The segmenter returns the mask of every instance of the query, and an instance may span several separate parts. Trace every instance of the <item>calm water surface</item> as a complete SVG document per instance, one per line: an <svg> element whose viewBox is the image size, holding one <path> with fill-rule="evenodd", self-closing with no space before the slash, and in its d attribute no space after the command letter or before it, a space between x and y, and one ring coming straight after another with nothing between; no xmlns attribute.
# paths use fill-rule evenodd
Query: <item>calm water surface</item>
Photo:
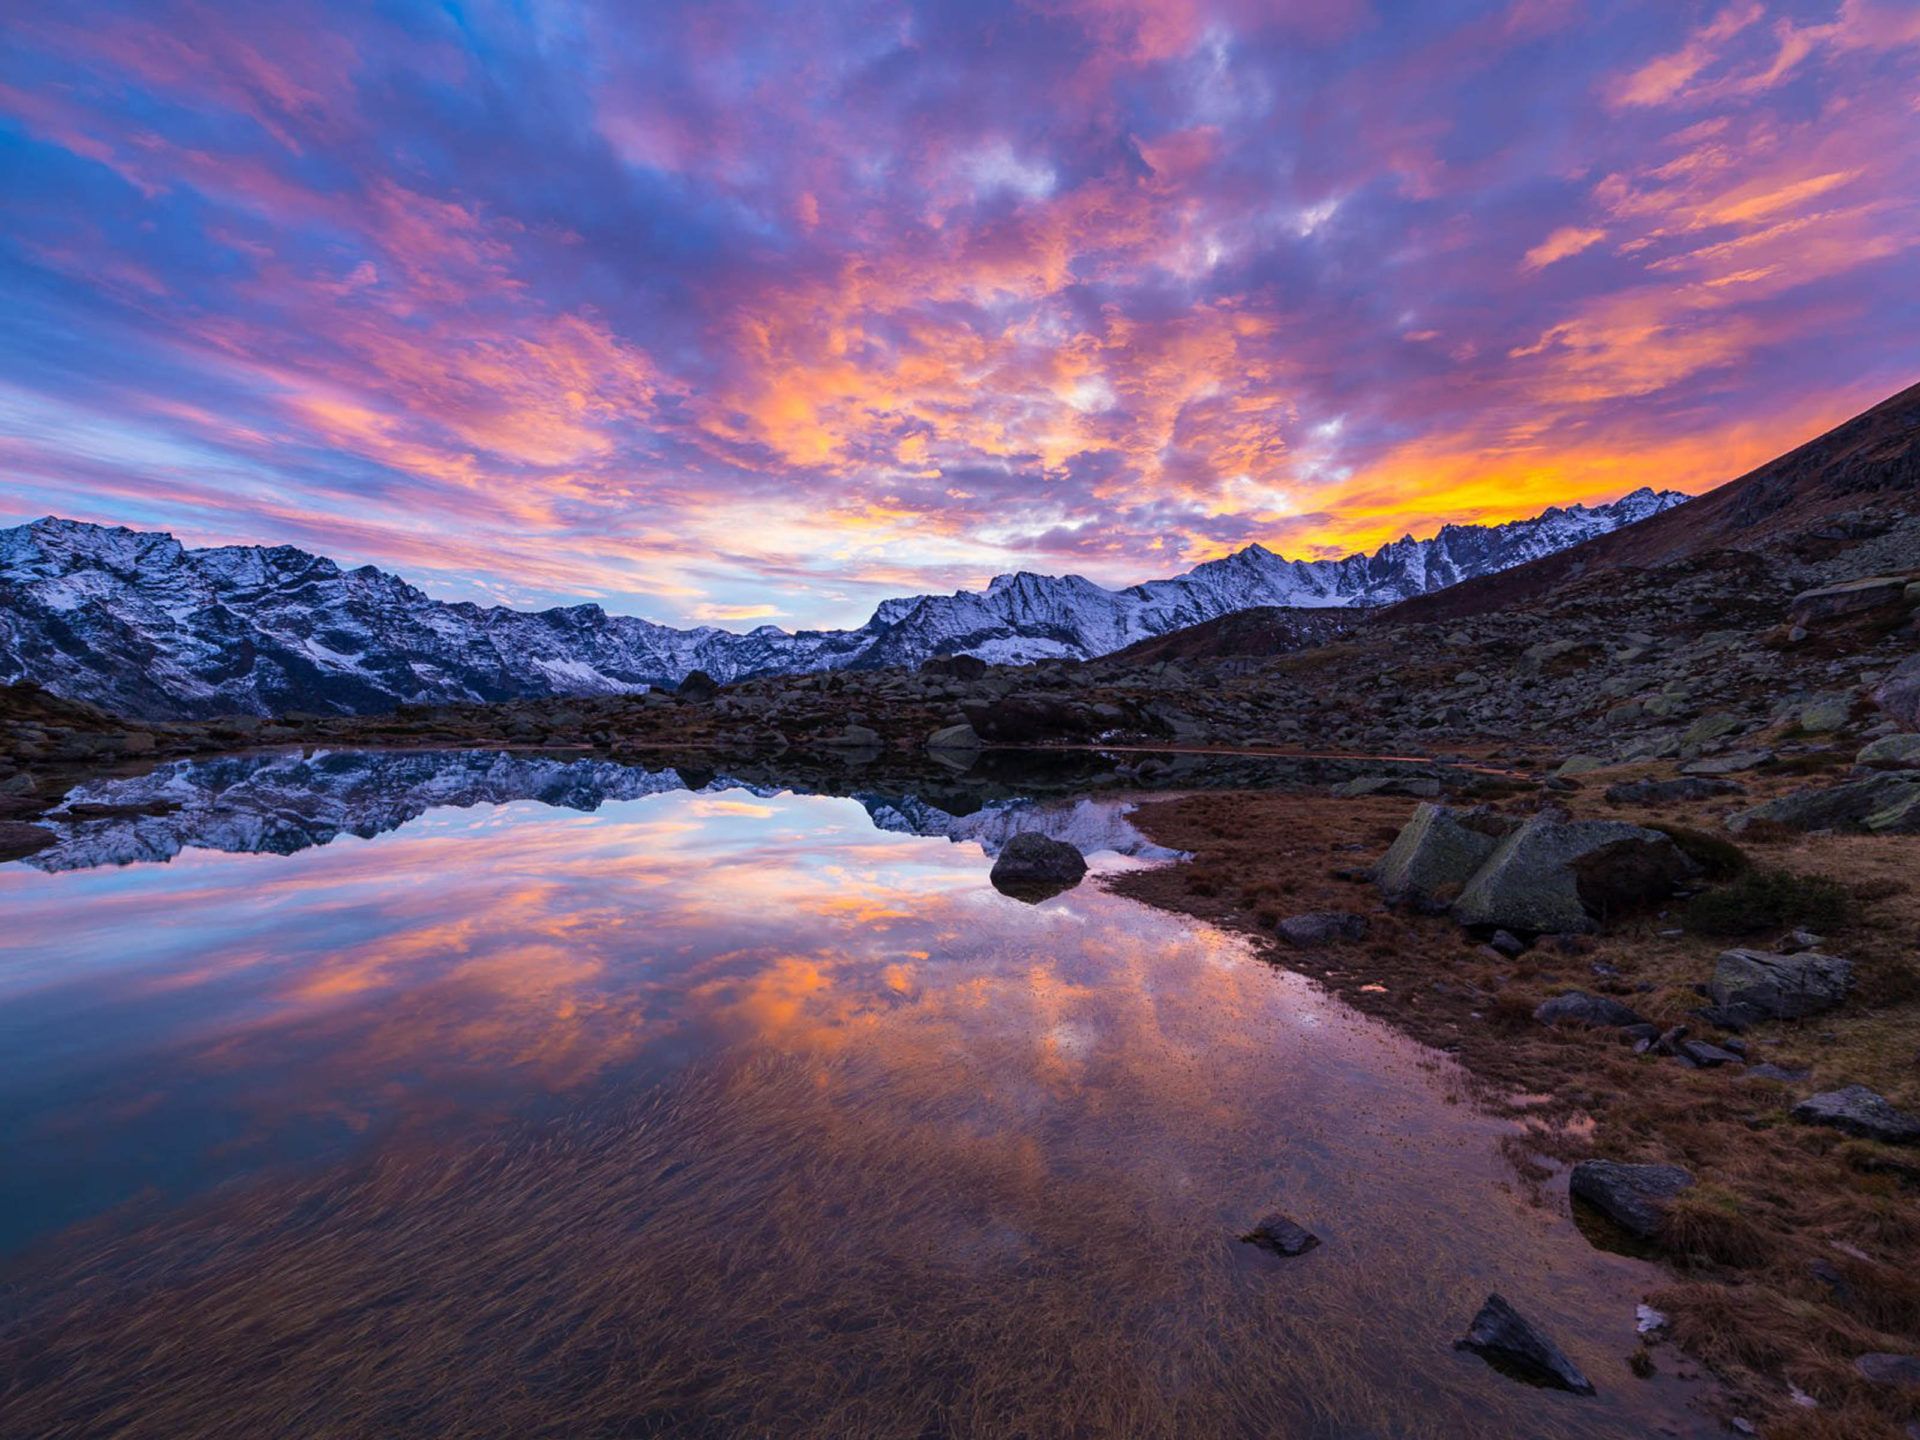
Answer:
<svg viewBox="0 0 1920 1440"><path fill-rule="evenodd" d="M1512 1128L1463 1104L1447 1065L1211 930L1084 886L1033 906L989 886L990 853L1017 829L1046 828L1093 850L1097 873L1163 859L1110 799L935 804L910 794L774 795L589 761L453 754L226 759L90 790L57 847L0 869L8 941L0 967L0 1275L13 1289L0 1318L0 1434L1616 1436L1695 1432L1679 1385L1631 1377L1635 1306L1657 1272L1589 1247L1557 1207L1527 1204L1498 1148ZM1450 1346L1491 1289L1556 1336L1601 1388L1597 1400L1526 1389ZM1278 1261L1233 1238L1275 1208L1321 1234L1318 1251Z"/></svg>

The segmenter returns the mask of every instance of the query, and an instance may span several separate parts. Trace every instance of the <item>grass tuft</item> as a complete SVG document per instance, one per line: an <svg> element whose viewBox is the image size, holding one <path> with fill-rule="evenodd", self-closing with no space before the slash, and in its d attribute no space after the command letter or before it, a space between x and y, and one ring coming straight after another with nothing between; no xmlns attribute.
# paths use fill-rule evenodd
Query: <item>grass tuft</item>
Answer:
<svg viewBox="0 0 1920 1440"><path fill-rule="evenodd" d="M1841 927L1850 921L1855 906L1847 887L1826 878L1804 876L1780 869L1752 869L1729 882L1692 899L1683 915L1686 928L1695 934L1721 938L1749 937L1801 925L1824 933Z"/></svg>

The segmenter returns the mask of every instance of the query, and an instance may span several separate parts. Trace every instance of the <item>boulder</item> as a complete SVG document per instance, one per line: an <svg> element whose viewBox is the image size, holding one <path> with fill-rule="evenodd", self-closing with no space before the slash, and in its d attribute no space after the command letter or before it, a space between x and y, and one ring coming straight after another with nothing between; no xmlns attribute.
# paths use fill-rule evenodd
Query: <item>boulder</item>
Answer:
<svg viewBox="0 0 1920 1440"><path fill-rule="evenodd" d="M1621 804L1662 804L1697 801L1723 796L1746 793L1744 787L1732 781L1688 774L1678 778L1620 783L1609 787L1604 793L1609 802Z"/></svg>
<svg viewBox="0 0 1920 1440"><path fill-rule="evenodd" d="M1454 898L1492 853L1511 821L1484 811L1457 812L1443 805L1422 803L1369 875L1390 904L1410 903L1422 907L1437 907Z"/></svg>
<svg viewBox="0 0 1920 1440"><path fill-rule="evenodd" d="M1690 762L1682 766L1682 774L1690 776L1718 776L1751 770L1774 759L1774 753L1768 749L1736 752Z"/></svg>
<svg viewBox="0 0 1920 1440"><path fill-rule="evenodd" d="M1895 795L1888 804L1868 815L1863 822L1867 831L1876 834L1920 834L1920 784L1916 784Z"/></svg>
<svg viewBox="0 0 1920 1440"><path fill-rule="evenodd" d="M1697 872L1695 866L1664 833L1616 821L1564 821L1549 815L1536 816L1500 842L1461 892L1451 911L1461 925L1498 927L1521 933L1580 932L1617 913L1670 897L1676 884Z"/></svg>
<svg viewBox="0 0 1920 1440"><path fill-rule="evenodd" d="M1274 1213L1263 1218L1241 1240L1285 1257L1297 1257L1318 1246L1321 1242L1319 1238L1284 1215Z"/></svg>
<svg viewBox="0 0 1920 1440"><path fill-rule="evenodd" d="M1555 1344L1514 1310L1498 1293L1491 1294L1473 1320L1465 1337L1456 1346L1481 1355L1497 1368L1532 1383L1566 1390L1579 1395L1594 1395L1595 1387Z"/></svg>
<svg viewBox="0 0 1920 1440"><path fill-rule="evenodd" d="M1630 1164L1598 1159L1580 1161L1571 1172L1569 1190L1572 1197L1592 1207L1626 1232L1640 1239L1652 1239L1658 1234L1673 1198L1695 1184L1692 1174L1679 1166L1656 1164Z"/></svg>
<svg viewBox="0 0 1920 1440"><path fill-rule="evenodd" d="M1862 1354L1854 1361L1857 1372L1871 1383L1888 1386L1920 1387L1920 1356L1885 1352Z"/></svg>
<svg viewBox="0 0 1920 1440"><path fill-rule="evenodd" d="M1882 833L1908 833L1895 827L1907 819L1916 794L1920 794L1920 779L1904 771L1889 771L1823 788L1799 791L1745 811L1727 820L1728 828L1738 832L1761 820L1796 830L1863 833L1875 828ZM1874 818L1882 819L1879 827L1868 824Z"/></svg>
<svg viewBox="0 0 1920 1440"><path fill-rule="evenodd" d="M1860 1085L1849 1085L1839 1090L1812 1095L1795 1106L1791 1113L1796 1120L1837 1129L1849 1135L1899 1145L1920 1143L1920 1118L1896 1108L1880 1094Z"/></svg>
<svg viewBox="0 0 1920 1440"><path fill-rule="evenodd" d="M1896 612L1904 608L1904 591L1912 577L1907 574L1866 578L1806 591L1794 597L1788 608L1788 623L1814 629L1822 622L1861 616L1877 611Z"/></svg>
<svg viewBox="0 0 1920 1440"><path fill-rule="evenodd" d="M1869 743L1856 755L1856 764L1885 769L1920 769L1920 734L1897 734L1883 737Z"/></svg>
<svg viewBox="0 0 1920 1440"><path fill-rule="evenodd" d="M1101 729L1098 718L1078 702L1047 695L1012 695L997 699L964 701L960 707L967 722L980 738L993 743L1024 744L1056 740L1087 738Z"/></svg>
<svg viewBox="0 0 1920 1440"><path fill-rule="evenodd" d="M927 749L938 751L976 751L982 748L982 741L971 725L963 723L936 730L929 735L925 743Z"/></svg>
<svg viewBox="0 0 1920 1440"><path fill-rule="evenodd" d="M1018 833L1006 842L990 871L990 881L1005 893L1044 890L1054 893L1077 884L1086 875L1087 867L1083 856L1073 845L1052 839L1036 831Z"/></svg>
<svg viewBox="0 0 1920 1440"><path fill-rule="evenodd" d="M822 742L828 747L853 750L874 749L883 747L883 740L879 733L864 725L850 724L836 735L829 736Z"/></svg>
<svg viewBox="0 0 1920 1440"><path fill-rule="evenodd" d="M919 667L919 674L968 681L980 680L987 672L988 666L986 661L972 655L949 655L930 658Z"/></svg>
<svg viewBox="0 0 1920 1440"><path fill-rule="evenodd" d="M1600 1028L1620 1028L1645 1023L1642 1018L1630 1008L1617 1000L1583 991L1573 990L1551 998L1537 1007L1532 1017L1541 1024L1571 1023Z"/></svg>
<svg viewBox="0 0 1920 1440"><path fill-rule="evenodd" d="M1575 776L1606 768L1611 762L1602 757L1584 754L1574 754L1563 760L1553 773L1558 776L1568 777Z"/></svg>
<svg viewBox="0 0 1920 1440"><path fill-rule="evenodd" d="M1743 1058L1739 1053L1705 1041L1695 1040L1684 1040L1674 1047L1674 1056L1694 1068L1716 1068L1729 1064L1744 1064Z"/></svg>
<svg viewBox="0 0 1920 1440"><path fill-rule="evenodd" d="M1875 701L1886 714L1907 731L1920 731L1920 653L1905 660L1880 682L1874 692Z"/></svg>
<svg viewBox="0 0 1920 1440"><path fill-rule="evenodd" d="M1746 1025L1769 1019L1801 1019L1833 1009L1844 1001L1853 984L1852 965L1845 959L1810 950L1793 955L1738 947L1720 954L1708 992L1716 1007L1728 1011Z"/></svg>
<svg viewBox="0 0 1920 1440"><path fill-rule="evenodd" d="M1808 734L1825 734L1840 730L1846 726L1851 716L1852 703L1849 698L1828 696L1816 699L1801 707L1796 716L1796 723L1801 731Z"/></svg>
<svg viewBox="0 0 1920 1440"><path fill-rule="evenodd" d="M1430 776L1364 776L1343 783L1335 787L1332 793L1337 798L1357 798L1369 795L1401 795L1418 798L1433 798L1440 795L1443 787L1437 778Z"/></svg>
<svg viewBox="0 0 1920 1440"><path fill-rule="evenodd" d="M675 688L675 694L682 699L698 702L710 701L719 693L720 685L705 671L696 669L688 673Z"/></svg>
<svg viewBox="0 0 1920 1440"><path fill-rule="evenodd" d="M1692 723L1680 736L1680 744L1683 750L1696 750L1701 746L1739 731L1745 727L1745 723L1739 716L1723 713L1716 713L1701 718Z"/></svg>
<svg viewBox="0 0 1920 1440"><path fill-rule="evenodd" d="M1296 948L1308 949L1343 941L1357 941L1365 939L1369 926L1366 916L1347 912L1313 912L1281 919L1275 928L1279 937Z"/></svg>

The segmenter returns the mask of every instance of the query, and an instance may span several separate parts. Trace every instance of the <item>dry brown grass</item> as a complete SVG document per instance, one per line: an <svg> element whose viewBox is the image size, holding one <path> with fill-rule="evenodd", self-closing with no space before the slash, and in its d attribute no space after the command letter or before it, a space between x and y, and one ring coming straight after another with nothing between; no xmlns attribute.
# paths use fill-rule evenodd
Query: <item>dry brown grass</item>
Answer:
<svg viewBox="0 0 1920 1440"><path fill-rule="evenodd" d="M1764 844L1769 869L1846 885L1853 903L1826 947L1855 960L1858 984L1852 1003L1812 1022L1762 1026L1747 1036L1756 1058L1812 1068L1810 1082L1791 1088L1639 1057L1605 1033L1534 1025L1530 1013L1542 999L1571 987L1614 993L1663 1026L1689 1022L1722 941L1667 934L1677 920L1655 915L1630 922L1577 955L1544 943L1514 961L1480 948L1445 920L1381 912L1371 889L1331 875L1369 864L1413 808L1407 800L1337 801L1321 795L1198 795L1143 807L1136 819L1159 842L1194 852L1215 893L1200 901L1184 893L1180 868L1127 876L1118 887L1145 900L1260 934L1281 876L1295 882L1285 910L1354 909L1372 913L1370 941L1307 955L1272 946L1272 959L1315 975L1353 1004L1457 1055L1481 1084L1479 1099L1495 1105L1522 1094L1535 1152L1564 1161L1591 1155L1686 1164L1703 1182L1672 1217L1667 1256L1683 1279L1657 1303L1672 1312L1678 1341L1721 1373L1741 1406L1763 1405L1783 1436L1896 1434L1891 1421L1920 1415L1908 1397L1872 1392L1851 1369L1851 1357L1868 1350L1919 1351L1920 1158L1793 1123L1785 1113L1800 1093L1855 1082L1876 1088L1907 1109L1920 1109L1920 904L1912 890L1912 839L1745 832L1741 845ZM1651 765L1588 779L1575 811L1709 830L1713 806L1603 807L1596 793L1609 780L1661 773ZM1786 1402L1788 1380L1838 1409L1808 1412ZM1756 801L1806 782L1786 777L1749 777ZM1830 1266L1847 1280L1844 1295L1810 1275L1812 1266Z"/></svg>

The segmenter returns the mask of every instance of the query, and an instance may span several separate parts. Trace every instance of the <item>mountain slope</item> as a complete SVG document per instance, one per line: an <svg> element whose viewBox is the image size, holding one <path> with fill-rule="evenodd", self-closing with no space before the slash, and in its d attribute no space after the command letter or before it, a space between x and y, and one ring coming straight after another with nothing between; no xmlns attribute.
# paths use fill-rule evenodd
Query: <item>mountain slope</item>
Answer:
<svg viewBox="0 0 1920 1440"><path fill-rule="evenodd" d="M725 681L761 674L908 665L942 654L973 654L998 663L1099 656L1194 624L1255 607L1359 607L1386 604L1529 561L1669 510L1686 497L1643 489L1605 506L1553 509L1534 519L1490 527L1448 526L1430 540L1401 539L1371 554L1326 561L1293 562L1256 545L1173 578L1113 591L1076 576L1004 575L982 591L889 600L857 630L786 632L768 625L741 635L711 627L681 630L579 604L533 613L436 601L398 577L367 566L352 571L293 547L184 548L174 537L49 518L0 532L0 680L32 678L58 694L147 719L303 710L368 714L406 703L493 701L537 695L620 693L673 684L697 668Z"/></svg>
<svg viewBox="0 0 1920 1440"><path fill-rule="evenodd" d="M1694 499L1683 508L1661 513L1629 529L1591 539L1575 550L1556 552L1500 572L1475 577L1444 593L1416 597L1396 609L1393 617L1411 622L1436 621L1497 611L1526 602L1577 576L1608 569L1657 566L1716 549L1750 550L1818 528L1820 523L1875 504L1912 504L1920 495L1920 385L1915 385L1772 461Z"/></svg>

